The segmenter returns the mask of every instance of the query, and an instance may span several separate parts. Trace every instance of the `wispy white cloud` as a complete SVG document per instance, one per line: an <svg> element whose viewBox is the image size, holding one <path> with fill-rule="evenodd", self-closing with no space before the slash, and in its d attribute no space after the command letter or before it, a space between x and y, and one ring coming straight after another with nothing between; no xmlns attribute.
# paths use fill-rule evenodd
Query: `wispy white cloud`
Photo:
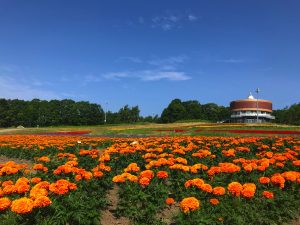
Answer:
<svg viewBox="0 0 300 225"><path fill-rule="evenodd" d="M58 95L54 92L49 90L45 90L44 88L40 88L34 87L38 85L32 85L28 83L25 83L21 82L17 79L8 76L2 75L0 73L0 96L4 98L30 100L35 98L46 99L60 99L60 96Z"/></svg>
<svg viewBox="0 0 300 225"><path fill-rule="evenodd" d="M174 15L165 15L163 16L156 16L152 18L152 23L151 27L154 28L160 28L166 31L170 30L174 28L179 28L181 26L179 22L180 22L181 18L181 17Z"/></svg>
<svg viewBox="0 0 300 225"><path fill-rule="evenodd" d="M128 61L130 62L137 63L141 63L144 61L138 57L124 56L126 57L121 57L116 60L116 62Z"/></svg>
<svg viewBox="0 0 300 225"><path fill-rule="evenodd" d="M184 55L180 55L178 56L174 56L166 58L157 58L146 61L149 63L147 64L158 66L168 66L172 65L172 66L183 63L184 62L188 59L188 57Z"/></svg>
<svg viewBox="0 0 300 225"><path fill-rule="evenodd" d="M84 84L97 82L101 82L103 80L100 76L92 75L94 74L91 74L84 76L83 81Z"/></svg>
<svg viewBox="0 0 300 225"><path fill-rule="evenodd" d="M102 75L103 78L113 80L121 80L123 78L129 78L131 77L130 73L126 72L112 72L110 73L106 73Z"/></svg>
<svg viewBox="0 0 300 225"><path fill-rule="evenodd" d="M16 65L6 65L0 64L0 95L2 98L30 100L35 98L46 99L54 99L54 98L58 99L61 97L57 93L53 91L48 88L49 86L53 85L51 82L39 79L33 76L26 73L23 68L19 67Z"/></svg>
<svg viewBox="0 0 300 225"><path fill-rule="evenodd" d="M177 29L182 28L185 23L194 22L198 20L198 17L195 15L194 14L185 12L186 13L181 12L177 12L167 11L163 14L154 16L151 20L151 27L154 28L160 28L165 31L168 31L172 29Z"/></svg>
<svg viewBox="0 0 300 225"><path fill-rule="evenodd" d="M192 78L183 72L175 71L142 71L141 75L138 77L144 81L157 81L165 79L165 80L176 81L182 81L189 80Z"/></svg>
<svg viewBox="0 0 300 225"><path fill-rule="evenodd" d="M140 17L139 16L138 21L140 24L144 24L145 20L144 17Z"/></svg>
<svg viewBox="0 0 300 225"><path fill-rule="evenodd" d="M178 81L183 81L191 79L191 77L186 74L184 73L186 72L175 71L171 71L151 70L143 70L141 71L134 71L118 72L103 74L103 77L107 79L115 80L119 81L125 79L138 79L142 81L157 81L161 80Z"/></svg>
<svg viewBox="0 0 300 225"><path fill-rule="evenodd" d="M198 20L198 17L194 16L196 15L191 14L190 13L187 17L189 21L193 21L191 22Z"/></svg>
<svg viewBox="0 0 300 225"><path fill-rule="evenodd" d="M157 81L161 80L176 81L184 81L192 78L184 72L179 70L179 65L185 63L189 58L185 55L180 55L174 56L164 58L154 57L148 60L142 60L136 57L121 57L116 61L124 60L128 60L136 63L140 63L139 67L143 66L148 69L140 70L136 70L116 72L111 72L102 74L101 78L105 79L119 81L126 79L137 79L141 81ZM172 19L175 20L175 18Z"/></svg>
<svg viewBox="0 0 300 225"><path fill-rule="evenodd" d="M243 59L229 58L227 59L221 59L217 60L217 62L226 63L242 63L247 62Z"/></svg>

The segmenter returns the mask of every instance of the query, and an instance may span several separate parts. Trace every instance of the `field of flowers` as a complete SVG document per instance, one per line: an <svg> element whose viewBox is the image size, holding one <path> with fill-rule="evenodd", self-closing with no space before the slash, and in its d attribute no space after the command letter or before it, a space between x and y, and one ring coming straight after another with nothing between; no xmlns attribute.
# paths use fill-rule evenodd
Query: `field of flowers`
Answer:
<svg viewBox="0 0 300 225"><path fill-rule="evenodd" d="M108 208L107 193L112 189L118 186L118 205L112 213L117 217L126 217L134 224L177 224L181 225L206 224L283 224L300 215L300 139L296 137L221 137L189 136L134 138L98 138L75 136L0 135L0 155L13 160L0 163L0 224L38 224L42 225L58 224L69 225L84 224L101 224L101 212ZM168 210L172 212L172 218L168 220L163 217ZM25 165L20 159L27 160Z"/></svg>

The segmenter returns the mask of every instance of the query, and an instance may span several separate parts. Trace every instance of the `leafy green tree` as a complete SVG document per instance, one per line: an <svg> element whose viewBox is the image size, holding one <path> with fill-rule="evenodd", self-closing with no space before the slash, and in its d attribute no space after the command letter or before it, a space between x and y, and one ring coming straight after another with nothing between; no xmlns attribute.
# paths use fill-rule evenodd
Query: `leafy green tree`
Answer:
<svg viewBox="0 0 300 225"><path fill-rule="evenodd" d="M164 109L161 115L161 120L163 123L167 123L176 122L174 121L185 119L187 115L187 113L186 109L180 99L173 99L166 109Z"/></svg>
<svg viewBox="0 0 300 225"><path fill-rule="evenodd" d="M186 119L203 119L203 114L201 104L196 100L192 100L183 102L182 103L186 110Z"/></svg>

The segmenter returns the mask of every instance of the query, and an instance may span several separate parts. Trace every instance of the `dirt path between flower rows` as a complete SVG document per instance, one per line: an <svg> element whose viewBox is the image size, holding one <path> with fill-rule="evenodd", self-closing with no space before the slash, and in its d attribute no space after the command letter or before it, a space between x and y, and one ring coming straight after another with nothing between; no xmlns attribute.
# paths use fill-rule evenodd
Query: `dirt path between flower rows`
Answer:
<svg viewBox="0 0 300 225"><path fill-rule="evenodd" d="M18 164L27 164L29 170L30 169L31 169L33 165L33 162L29 161L29 160L14 158L9 158L5 156L1 155L0 156L0 164L3 164L9 161L13 161Z"/></svg>
<svg viewBox="0 0 300 225"><path fill-rule="evenodd" d="M131 224L129 219L125 217L122 217L118 218L114 216L114 213L117 207L119 199L118 194L118 186L114 185L113 189L109 190L108 194L107 195L108 204L108 208L102 211L101 214L101 225L129 225Z"/></svg>

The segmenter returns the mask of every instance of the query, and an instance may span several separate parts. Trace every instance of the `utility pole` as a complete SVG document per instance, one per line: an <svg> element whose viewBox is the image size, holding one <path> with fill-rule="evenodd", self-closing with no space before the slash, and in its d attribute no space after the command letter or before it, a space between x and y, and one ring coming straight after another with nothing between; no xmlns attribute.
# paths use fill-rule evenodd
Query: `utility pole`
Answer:
<svg viewBox="0 0 300 225"><path fill-rule="evenodd" d="M107 110L108 106L107 108L108 102L105 102L105 106L106 106L104 110L104 123L108 122L107 121Z"/></svg>
<svg viewBox="0 0 300 225"><path fill-rule="evenodd" d="M258 95L260 91L260 90L258 87L255 92L257 93L257 99L256 103L257 113L257 123L259 123L258 109Z"/></svg>

